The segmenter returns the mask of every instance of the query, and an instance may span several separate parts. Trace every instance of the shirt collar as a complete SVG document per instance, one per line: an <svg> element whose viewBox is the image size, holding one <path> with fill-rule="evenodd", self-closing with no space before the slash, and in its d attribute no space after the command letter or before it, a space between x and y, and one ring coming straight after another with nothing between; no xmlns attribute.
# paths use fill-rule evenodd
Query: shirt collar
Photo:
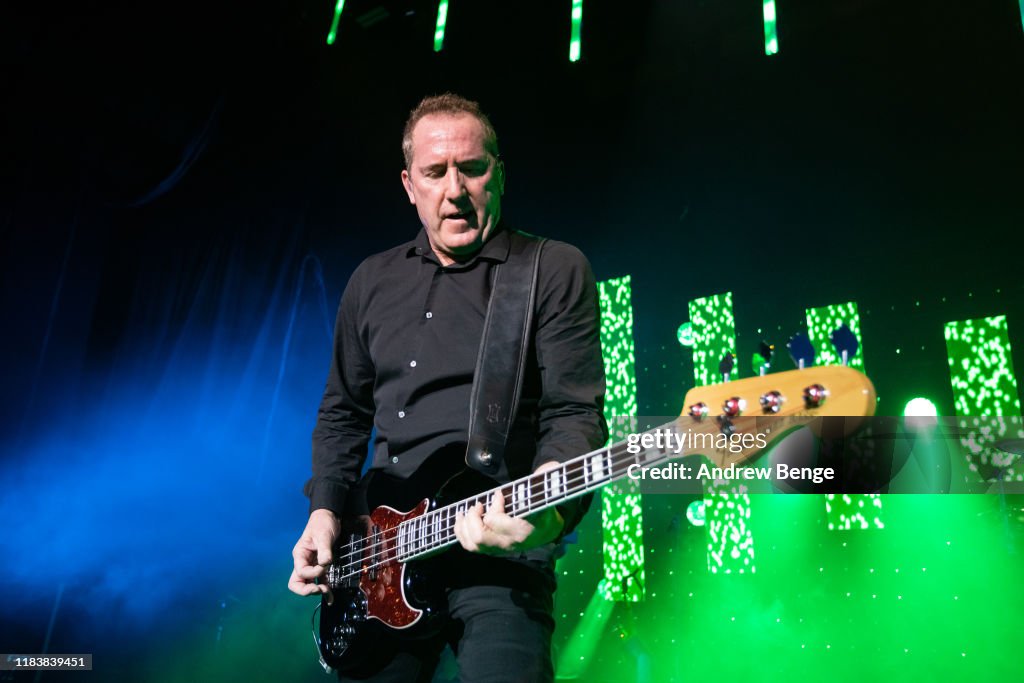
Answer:
<svg viewBox="0 0 1024 683"><path fill-rule="evenodd" d="M496 231L470 259L464 262L457 262L448 267L454 269L461 269L470 267L480 259L484 259L499 263L507 262L511 244L509 234L509 228L502 222L497 227ZM423 259L439 264L437 257L430 245L425 228L421 228L417 236L409 245L406 251L406 257L419 256Z"/></svg>

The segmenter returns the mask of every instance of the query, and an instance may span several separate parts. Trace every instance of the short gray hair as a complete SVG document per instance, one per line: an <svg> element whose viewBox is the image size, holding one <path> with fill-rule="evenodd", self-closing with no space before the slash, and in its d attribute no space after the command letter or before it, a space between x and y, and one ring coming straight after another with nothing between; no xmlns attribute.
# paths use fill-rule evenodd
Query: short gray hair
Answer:
<svg viewBox="0 0 1024 683"><path fill-rule="evenodd" d="M410 113L405 125L402 143L402 149L407 171L411 169L411 164L413 153L413 144L412 137L415 126L424 117L430 115L447 115L451 116L470 115L476 118L484 128L485 149L495 157L499 157L498 141L496 132L488 117L483 112L478 103L458 95L449 92L443 94L425 97Z"/></svg>

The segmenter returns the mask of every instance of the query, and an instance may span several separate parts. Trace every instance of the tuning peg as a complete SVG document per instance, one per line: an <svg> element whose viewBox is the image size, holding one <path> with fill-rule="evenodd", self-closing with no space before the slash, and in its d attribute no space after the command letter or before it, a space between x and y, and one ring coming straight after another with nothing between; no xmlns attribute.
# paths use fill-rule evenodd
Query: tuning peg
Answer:
<svg viewBox="0 0 1024 683"><path fill-rule="evenodd" d="M848 365L849 361L856 355L859 345L857 338L845 323L833 331L830 337L832 343L842 360L842 365Z"/></svg>
<svg viewBox="0 0 1024 683"><path fill-rule="evenodd" d="M752 364L754 373L760 376L765 375L771 366L771 362L774 352L774 345L762 340L759 345L759 351L753 354Z"/></svg>
<svg viewBox="0 0 1024 683"><path fill-rule="evenodd" d="M730 376L735 364L735 360L733 355L731 352L727 352L720 361L719 368L719 372L723 377L723 381L729 382Z"/></svg>
<svg viewBox="0 0 1024 683"><path fill-rule="evenodd" d="M801 369L808 367L813 366L815 361L815 353L814 348L809 339L803 333L795 333L787 343L787 348L795 364Z"/></svg>
<svg viewBox="0 0 1024 683"><path fill-rule="evenodd" d="M769 365L768 361L759 353L755 352L752 357L752 369L756 375L762 375L766 374L766 369Z"/></svg>

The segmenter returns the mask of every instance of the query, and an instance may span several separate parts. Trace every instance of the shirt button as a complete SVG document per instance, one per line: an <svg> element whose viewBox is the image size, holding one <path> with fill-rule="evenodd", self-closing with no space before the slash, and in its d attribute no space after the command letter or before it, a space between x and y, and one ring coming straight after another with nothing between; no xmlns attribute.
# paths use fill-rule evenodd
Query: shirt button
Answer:
<svg viewBox="0 0 1024 683"><path fill-rule="evenodd" d="M403 418L407 415L406 414L404 410L400 410L399 412L398 410L398 416L399 418Z"/></svg>
<svg viewBox="0 0 1024 683"><path fill-rule="evenodd" d="M410 367L416 368L415 367L417 366L417 362L414 360L410 362Z"/></svg>
<svg viewBox="0 0 1024 683"><path fill-rule="evenodd" d="M427 319L431 319L432 317L432 312L428 312L430 311L426 312L425 316Z"/></svg>
<svg viewBox="0 0 1024 683"><path fill-rule="evenodd" d="M400 461L399 460L398 456L394 456L391 458L391 462L396 464Z"/></svg>

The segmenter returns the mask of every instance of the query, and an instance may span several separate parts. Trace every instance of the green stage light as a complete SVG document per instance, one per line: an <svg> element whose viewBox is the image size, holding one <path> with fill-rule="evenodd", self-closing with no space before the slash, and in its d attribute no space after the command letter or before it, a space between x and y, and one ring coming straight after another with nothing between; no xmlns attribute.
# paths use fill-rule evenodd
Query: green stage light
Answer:
<svg viewBox="0 0 1024 683"><path fill-rule="evenodd" d="M827 494L825 504L829 530L876 529L884 529L885 526L881 518L882 502L879 494Z"/></svg>
<svg viewBox="0 0 1024 683"><path fill-rule="evenodd" d="M706 529L708 544L707 555L708 569L713 573L743 573L755 571L753 561L754 555L753 536L747 521L750 515L750 499L748 494L720 493L718 485L712 481L705 481L705 503ZM720 294L688 302L693 334L693 354L695 382L698 387L724 381L719 369L720 360L729 352L736 358L735 323L732 305L732 292ZM733 374L738 374L738 368L734 368Z"/></svg>
<svg viewBox="0 0 1024 683"><path fill-rule="evenodd" d="M607 383L604 411L608 421L611 441L620 441L635 429L637 407L631 281L629 276L598 282L598 289L601 314L601 340ZM605 588L605 598L617 601L641 601L645 594L642 499L637 482L630 478L604 487L601 494Z"/></svg>
<svg viewBox="0 0 1024 683"><path fill-rule="evenodd" d="M334 15L330 29L326 41L328 45L332 45L335 43L337 34L338 26L344 6L345 0L337 0L335 8Z"/></svg>
<svg viewBox="0 0 1024 683"><path fill-rule="evenodd" d="M575 62L579 60L581 56L581 27L583 8L583 0L572 0L571 13L571 34L569 54L569 58L571 62Z"/></svg>
<svg viewBox="0 0 1024 683"><path fill-rule="evenodd" d="M858 340L858 348L853 358L847 360L849 366L864 372L864 346L861 331L861 323L856 302L851 301L842 304L806 309L806 319L808 330L808 336L817 353L817 363L821 365L840 364L841 360L831 343L831 336L833 331L845 324Z"/></svg>
<svg viewBox="0 0 1024 683"><path fill-rule="evenodd" d="M950 322L944 327L950 376L959 427L964 435L959 439L966 451L968 466L972 472L978 472L980 467L995 467L1001 470L1004 481L1024 481L1024 470L1017 460L1007 458L1005 453L992 447L994 440L1024 437L1019 421L1002 419L1021 416L1021 410L1013 364L1006 317L1002 315L987 318ZM1016 422L1016 427L1005 424Z"/></svg>
<svg viewBox="0 0 1024 683"><path fill-rule="evenodd" d="M696 386L705 386L723 381L719 369L719 362L728 352L737 357L735 338L735 322L732 306L732 292L720 294L689 301L689 311L693 343L694 380Z"/></svg>
<svg viewBox="0 0 1024 683"><path fill-rule="evenodd" d="M440 0L438 8L434 38L434 51L439 52L443 47L448 8L448 0Z"/></svg>
<svg viewBox="0 0 1024 683"><path fill-rule="evenodd" d="M688 505L686 513L688 521L695 526L704 526L706 522L706 508L704 500L694 500Z"/></svg>
<svg viewBox="0 0 1024 683"><path fill-rule="evenodd" d="M765 54L770 56L778 53L777 20L775 3L774 0L763 0L764 35L765 37Z"/></svg>
<svg viewBox="0 0 1024 683"><path fill-rule="evenodd" d="M918 397L910 400L905 406L903 413L904 416L919 417L936 417L938 414L935 404L927 398Z"/></svg>
<svg viewBox="0 0 1024 683"><path fill-rule="evenodd" d="M685 322L680 325L677 330L677 339L680 344L685 347L692 347L694 343L692 324L689 322Z"/></svg>
<svg viewBox="0 0 1024 683"><path fill-rule="evenodd" d="M863 340L861 334L861 323L856 302L850 302L805 310L809 338L817 353L817 362L822 365L839 364L842 360L831 343L832 332L845 324L857 338L858 348L853 357L846 360L849 366L865 372ZM881 517L882 501L877 494L856 494L826 498L826 517L829 530L884 528ZM857 446L850 446L851 450L855 448L865 449L860 454L866 462L876 462L873 456L874 440L864 439L857 442Z"/></svg>
<svg viewBox="0 0 1024 683"><path fill-rule="evenodd" d="M602 580L598 584L572 634L567 641L558 658L556 670L556 680L582 680L597 648L615 607L614 603L607 600L606 580Z"/></svg>

